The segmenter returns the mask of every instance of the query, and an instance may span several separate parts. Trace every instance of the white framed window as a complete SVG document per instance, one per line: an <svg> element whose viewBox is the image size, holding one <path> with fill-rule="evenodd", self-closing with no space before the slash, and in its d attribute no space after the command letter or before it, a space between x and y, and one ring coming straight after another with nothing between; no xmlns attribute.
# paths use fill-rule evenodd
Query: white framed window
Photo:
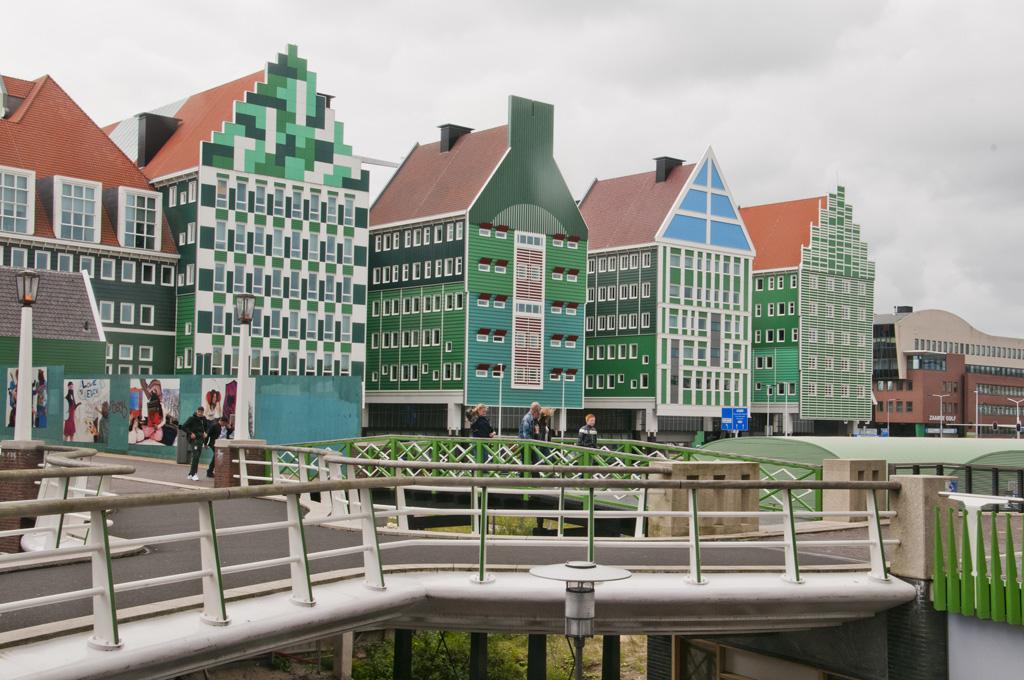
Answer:
<svg viewBox="0 0 1024 680"><path fill-rule="evenodd" d="M156 266L151 263L142 263L140 266L141 282L147 284L154 284L156 275Z"/></svg>
<svg viewBox="0 0 1024 680"><path fill-rule="evenodd" d="M6 167L0 167L0 231L12 233L29 234L34 234L34 205L35 173L30 170L25 170Z"/></svg>
<svg viewBox="0 0 1024 680"><path fill-rule="evenodd" d="M28 265L28 253L27 249L21 248L10 248L10 266L13 268L26 268Z"/></svg>
<svg viewBox="0 0 1024 680"><path fill-rule="evenodd" d="M189 222L186 229L186 241L190 244L195 243L196 239L196 222Z"/></svg>
<svg viewBox="0 0 1024 680"><path fill-rule="evenodd" d="M125 361L132 360L134 356L134 345L120 344L118 347L118 359L121 361Z"/></svg>
<svg viewBox="0 0 1024 680"><path fill-rule="evenodd" d="M258 214L266 213L267 205L267 188L265 184L257 182L255 187L254 206L254 212Z"/></svg>
<svg viewBox="0 0 1024 680"><path fill-rule="evenodd" d="M125 282L135 282L136 276L136 265L135 261L125 260L121 262L121 280Z"/></svg>
<svg viewBox="0 0 1024 680"><path fill-rule="evenodd" d="M50 270L50 252L47 251L35 250L34 265L36 269L46 270Z"/></svg>
<svg viewBox="0 0 1024 680"><path fill-rule="evenodd" d="M141 325L146 326L154 326L155 307L152 305L141 304L139 308L139 320Z"/></svg>
<svg viewBox="0 0 1024 680"><path fill-rule="evenodd" d="M151 362L153 358L153 346L139 346L138 357L140 361Z"/></svg>
<svg viewBox="0 0 1024 680"><path fill-rule="evenodd" d="M174 266L161 265L161 278L160 283L164 286L174 286Z"/></svg>
<svg viewBox="0 0 1024 680"><path fill-rule="evenodd" d="M217 262L214 266L213 288L214 292L225 292L226 286L226 274L225 263Z"/></svg>
<svg viewBox="0 0 1024 680"><path fill-rule="evenodd" d="M69 273L73 268L73 257L71 254L63 253L59 253L57 256L57 271Z"/></svg>
<svg viewBox="0 0 1024 680"><path fill-rule="evenodd" d="M108 258L103 258L101 261L101 266L100 279L111 281L115 280L116 274L116 261Z"/></svg>
<svg viewBox="0 0 1024 680"><path fill-rule="evenodd" d="M99 306L100 318L103 323L114 323L114 303L111 301L100 301Z"/></svg>
<svg viewBox="0 0 1024 680"><path fill-rule="evenodd" d="M196 201L197 197L197 180L192 179L188 183L188 202L192 203Z"/></svg>
<svg viewBox="0 0 1024 680"><path fill-rule="evenodd" d="M122 302L120 305L120 314L119 323L123 325L130 325L134 324L134 314L135 308L133 303L126 303Z"/></svg>
<svg viewBox="0 0 1024 680"><path fill-rule="evenodd" d="M53 209L55 234L62 239L90 242L98 242L100 235L100 195L102 188L101 183L54 176Z"/></svg>
<svg viewBox="0 0 1024 680"><path fill-rule="evenodd" d="M124 247L152 250L159 250L161 245L160 230L162 207L159 193L119 187L118 194L118 222L119 240Z"/></svg>

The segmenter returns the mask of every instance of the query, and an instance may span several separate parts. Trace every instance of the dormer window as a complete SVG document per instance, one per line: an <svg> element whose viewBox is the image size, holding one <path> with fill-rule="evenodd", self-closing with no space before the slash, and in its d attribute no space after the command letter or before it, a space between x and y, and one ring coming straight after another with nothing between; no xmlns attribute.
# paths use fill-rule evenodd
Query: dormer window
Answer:
<svg viewBox="0 0 1024 680"><path fill-rule="evenodd" d="M54 176L54 212L57 237L64 239L88 242L99 242L101 218L99 197L102 186L100 183Z"/></svg>
<svg viewBox="0 0 1024 680"><path fill-rule="evenodd" d="M120 187L119 192L118 229L120 242L125 247L157 251L160 247L160 236L161 206L158 193Z"/></svg>
<svg viewBox="0 0 1024 680"><path fill-rule="evenodd" d="M30 234L34 233L34 205L33 194L35 183L34 171L0 167L0 231L13 233Z"/></svg>

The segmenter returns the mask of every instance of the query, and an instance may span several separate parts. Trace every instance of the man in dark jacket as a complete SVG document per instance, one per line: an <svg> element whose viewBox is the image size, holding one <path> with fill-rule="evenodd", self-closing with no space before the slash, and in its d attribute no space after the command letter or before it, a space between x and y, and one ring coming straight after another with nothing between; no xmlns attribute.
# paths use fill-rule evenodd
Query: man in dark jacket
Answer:
<svg viewBox="0 0 1024 680"><path fill-rule="evenodd" d="M233 435L233 429L230 428L229 419L225 417L221 417L211 423L207 431L207 445L211 451L211 459L205 475L209 478L214 477L215 462L216 456L215 445L218 439L230 439Z"/></svg>
<svg viewBox="0 0 1024 680"><path fill-rule="evenodd" d="M193 481L198 481L197 469L203 446L206 440L207 423L204 409L201 405L196 410L193 415L189 417L181 427L182 435L186 437L188 442L188 447L191 463L187 478Z"/></svg>

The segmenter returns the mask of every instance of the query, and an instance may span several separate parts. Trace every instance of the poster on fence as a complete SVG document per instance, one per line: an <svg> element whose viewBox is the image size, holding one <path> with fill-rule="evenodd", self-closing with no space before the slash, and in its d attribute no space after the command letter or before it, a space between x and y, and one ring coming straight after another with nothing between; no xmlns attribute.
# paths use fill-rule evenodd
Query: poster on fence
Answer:
<svg viewBox="0 0 1024 680"><path fill-rule="evenodd" d="M133 378L130 382L128 406L129 410L129 422L128 443L139 445L158 445L173 446L176 440L179 423L180 407L180 379L157 379Z"/></svg>
<svg viewBox="0 0 1024 680"><path fill-rule="evenodd" d="M109 442L109 411L110 383L109 379L70 379L65 381L64 398L64 413L63 440L67 442L88 442L105 444Z"/></svg>
<svg viewBox="0 0 1024 680"><path fill-rule="evenodd" d="M202 405L205 410L206 419L215 420L223 416L231 419L234 415L237 392L237 381L232 378L202 378Z"/></svg>
<svg viewBox="0 0 1024 680"><path fill-rule="evenodd" d="M32 428L46 428L48 418L47 371L45 367L32 368L32 381L31 385L32 397L30 405L32 409ZM14 427L16 415L17 395L19 383L18 368L8 368L7 375L6 421L8 427Z"/></svg>

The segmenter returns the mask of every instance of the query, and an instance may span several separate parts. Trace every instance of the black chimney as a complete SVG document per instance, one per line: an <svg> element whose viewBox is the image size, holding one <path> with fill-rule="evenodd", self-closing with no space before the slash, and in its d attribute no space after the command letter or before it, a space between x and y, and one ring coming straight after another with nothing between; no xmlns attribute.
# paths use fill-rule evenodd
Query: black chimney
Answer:
<svg viewBox="0 0 1024 680"><path fill-rule="evenodd" d="M138 123L137 154L136 165L142 168L151 161L175 131L180 121L175 118L147 112L137 115Z"/></svg>
<svg viewBox="0 0 1024 680"><path fill-rule="evenodd" d="M655 158L656 164L656 182L664 182L667 178L673 168L681 165L686 161L666 156L665 156Z"/></svg>
<svg viewBox="0 0 1024 680"><path fill-rule="evenodd" d="M451 124L444 124L439 126L441 131L440 144L440 151L445 152L450 151L454 146L460 137L468 133L472 132L472 128Z"/></svg>

